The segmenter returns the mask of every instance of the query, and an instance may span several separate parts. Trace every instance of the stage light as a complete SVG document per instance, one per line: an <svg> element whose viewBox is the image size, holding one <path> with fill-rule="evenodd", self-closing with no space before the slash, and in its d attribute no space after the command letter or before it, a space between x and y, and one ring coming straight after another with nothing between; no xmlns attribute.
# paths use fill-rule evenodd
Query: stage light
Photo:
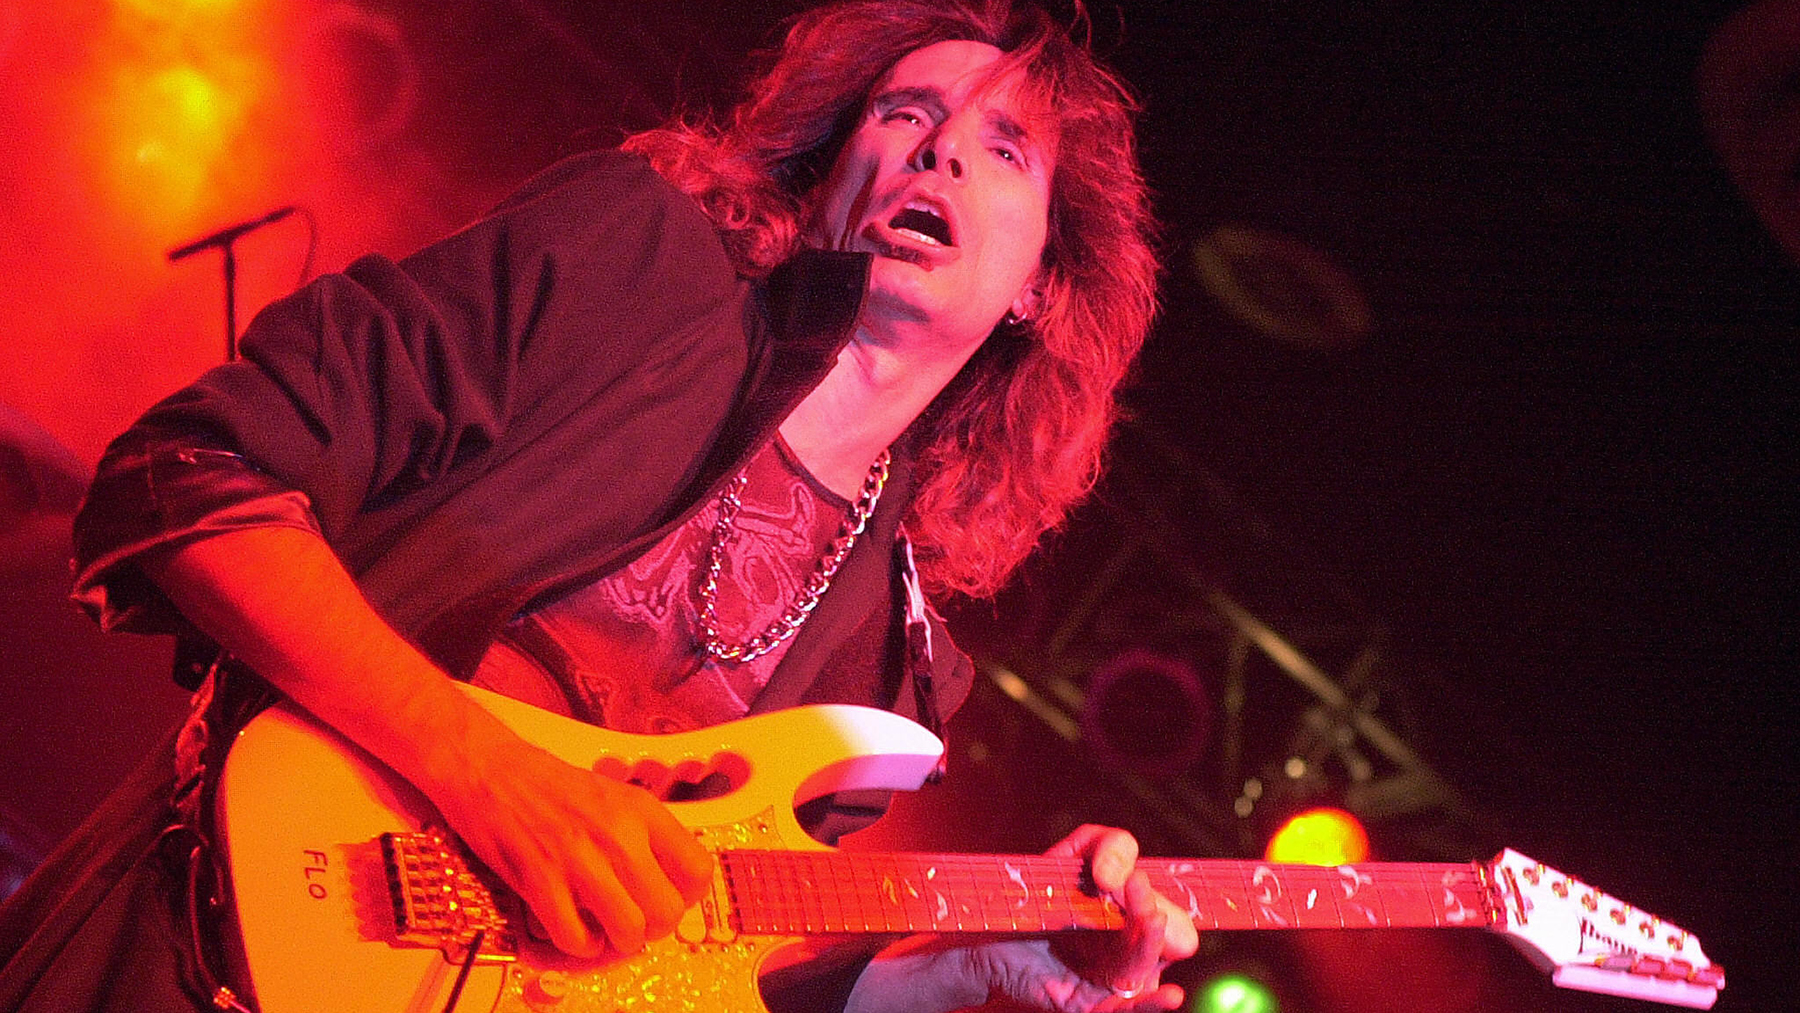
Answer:
<svg viewBox="0 0 1800 1013"><path fill-rule="evenodd" d="M1335 808L1316 808L1307 810L1289 819L1270 839L1265 855L1268 861L1334 866L1365 861L1369 855L1369 844L1367 834L1359 820L1350 813Z"/></svg>
<svg viewBox="0 0 1800 1013"><path fill-rule="evenodd" d="M1222 225L1195 243L1191 253L1194 271L1210 293L1227 312L1264 335L1304 349L1325 352L1345 351L1362 343L1372 327L1372 310L1357 281L1324 250L1302 239L1251 227Z"/></svg>
<svg viewBox="0 0 1800 1013"><path fill-rule="evenodd" d="M1279 1003L1267 986L1253 978L1242 974L1227 974L1211 980L1197 992L1190 1008L1192 1013L1279 1013Z"/></svg>
<svg viewBox="0 0 1800 1013"><path fill-rule="evenodd" d="M217 217L239 192L257 189L273 158L258 146L255 130L266 130L283 114L271 104L281 76L273 58L279 21L269 0L113 0L115 17L96 41L81 90L88 121L87 151L100 188L122 221L133 223L159 246Z"/></svg>
<svg viewBox="0 0 1800 1013"><path fill-rule="evenodd" d="M180 224L200 201L229 140L229 127L237 105L212 76L189 64L144 73L134 69L118 75L110 108L114 119L115 169L113 184L124 206L136 208L141 219Z"/></svg>
<svg viewBox="0 0 1800 1013"><path fill-rule="evenodd" d="M1089 679L1080 714L1081 729L1096 760L1104 767L1148 777L1178 776L1197 761L1209 743L1215 718L1213 704L1195 667L1182 659L1144 650L1129 650L1098 667Z"/></svg>
<svg viewBox="0 0 1800 1013"><path fill-rule="evenodd" d="M242 4L242 0L115 0L115 7L147 19L172 20L188 15L218 11L227 11Z"/></svg>

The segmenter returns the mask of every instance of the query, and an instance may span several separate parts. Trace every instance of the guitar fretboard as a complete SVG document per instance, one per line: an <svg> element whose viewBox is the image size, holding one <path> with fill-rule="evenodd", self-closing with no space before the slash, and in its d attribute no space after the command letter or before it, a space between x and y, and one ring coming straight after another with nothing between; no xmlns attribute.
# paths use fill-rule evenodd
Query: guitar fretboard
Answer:
<svg viewBox="0 0 1800 1013"><path fill-rule="evenodd" d="M1108 900L1094 896L1078 860L1014 855L952 855L728 850L720 853L738 930L750 934L784 935L879 932L1038 932L1119 927L1123 914ZM1489 904L1479 868L1473 864L1379 863L1326 867L1229 860L1140 860L1154 887L1185 910L1201 929L1488 927Z"/></svg>

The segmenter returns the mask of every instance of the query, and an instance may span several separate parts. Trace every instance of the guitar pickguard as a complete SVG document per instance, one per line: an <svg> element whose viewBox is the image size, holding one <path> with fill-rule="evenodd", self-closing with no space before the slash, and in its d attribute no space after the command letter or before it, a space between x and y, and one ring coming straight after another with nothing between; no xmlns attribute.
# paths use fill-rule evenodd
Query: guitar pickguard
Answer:
<svg viewBox="0 0 1800 1013"><path fill-rule="evenodd" d="M527 943L524 955L509 968L495 1011L502 1013L613 1013L632 1010L659 1013L746 1013L764 1009L757 985L759 969L773 951L794 941L790 937L738 935L731 927L730 901L722 872L716 871L712 891L671 936L654 942L633 958L593 968L563 957L543 942ZM737 848L784 848L773 810L766 810L751 819L691 830L711 852Z"/></svg>
<svg viewBox="0 0 1800 1013"><path fill-rule="evenodd" d="M502 1013L617 1013L621 1010L667 1012L720 1013L763 1010L755 973L774 946L785 941L758 937L745 937L729 943L685 943L670 937L654 942L636 957L599 970L566 971L517 963L509 970L496 1010Z"/></svg>

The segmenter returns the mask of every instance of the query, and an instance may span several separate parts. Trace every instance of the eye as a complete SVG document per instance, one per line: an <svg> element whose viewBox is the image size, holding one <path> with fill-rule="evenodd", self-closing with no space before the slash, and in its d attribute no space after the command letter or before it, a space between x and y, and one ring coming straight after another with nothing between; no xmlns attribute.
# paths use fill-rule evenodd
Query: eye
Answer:
<svg viewBox="0 0 1800 1013"><path fill-rule="evenodd" d="M883 123L902 122L910 125L919 126L926 124L926 119L922 112L910 107L903 107L887 111L881 118Z"/></svg>
<svg viewBox="0 0 1800 1013"><path fill-rule="evenodd" d="M990 149L995 156L1015 168L1023 170L1029 167L1029 160L1024 149L1016 145L1008 143L994 146Z"/></svg>

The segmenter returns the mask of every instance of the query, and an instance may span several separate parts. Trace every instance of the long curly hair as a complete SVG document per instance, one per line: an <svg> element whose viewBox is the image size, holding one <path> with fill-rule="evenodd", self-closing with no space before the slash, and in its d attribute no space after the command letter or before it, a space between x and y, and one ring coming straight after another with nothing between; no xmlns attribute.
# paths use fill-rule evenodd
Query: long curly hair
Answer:
<svg viewBox="0 0 1800 1013"><path fill-rule="evenodd" d="M1063 25L1035 4L1010 0L850 0L801 15L727 121L681 121L631 137L625 144L706 209L741 271L756 278L792 255L805 220L808 198L852 132L876 84L905 54L942 41L977 41L1004 52L1003 69L1022 68L1030 98L1059 119L1041 302L1028 322L1003 322L916 424L918 487L906 521L926 584L934 590L991 597L1047 530L1057 527L1100 476L1104 444L1117 413L1115 394L1144 340L1156 310L1155 226L1135 149L1136 101L1127 85L1095 61L1085 40L1086 18L1078 4L1071 24Z"/></svg>

